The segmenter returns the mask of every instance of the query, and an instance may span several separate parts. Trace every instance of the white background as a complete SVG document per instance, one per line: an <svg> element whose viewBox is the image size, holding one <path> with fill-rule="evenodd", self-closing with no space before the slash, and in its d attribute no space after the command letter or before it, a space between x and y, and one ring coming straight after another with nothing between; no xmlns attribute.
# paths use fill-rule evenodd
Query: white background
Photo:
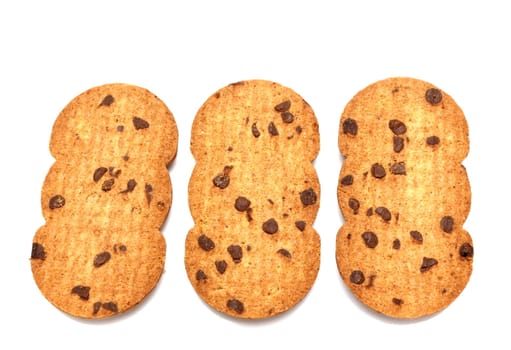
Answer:
<svg viewBox="0 0 511 350"><path fill-rule="evenodd" d="M0 136L2 162L0 174L0 348L102 349L107 348L198 348L209 349L376 348L408 349L459 348L510 348L508 319L510 312L509 266L511 245L509 222L509 178L511 71L509 6L503 1L276 1L198 1L162 2L148 1L2 1L0 9ZM431 82L450 94L464 110L470 128L471 150L465 163L472 186L472 209L465 226L474 239L475 252L473 276L463 293L447 309L431 317L413 321L394 320L373 313L356 301L340 279L335 263L335 236L342 221L336 198L337 180L342 161L337 146L337 130L343 107L355 93L374 81L393 76L410 76ZM297 91L314 109L320 124L321 150L315 164L321 183L321 207L314 226L322 238L321 268L315 284L303 302L282 315L265 321L240 321L217 313L201 301L188 282L183 264L185 235L193 225L187 205L187 183L194 165L189 149L191 124L198 107L216 90L234 81L257 78L276 81ZM160 97L173 112L180 130L178 155L170 171L174 187L173 207L163 230L168 246L165 273L153 293L136 309L120 317L105 321L83 321L65 315L45 300L32 279L29 259L33 234L43 223L40 205L40 191L45 176L53 161L47 149L52 126L59 112L74 97L92 86L120 81L145 87Z"/></svg>

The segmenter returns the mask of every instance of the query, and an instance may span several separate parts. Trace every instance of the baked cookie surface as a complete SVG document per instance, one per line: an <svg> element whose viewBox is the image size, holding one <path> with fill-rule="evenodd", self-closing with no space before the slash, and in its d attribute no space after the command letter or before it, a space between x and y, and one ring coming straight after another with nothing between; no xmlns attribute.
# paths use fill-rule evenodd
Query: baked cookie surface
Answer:
<svg viewBox="0 0 511 350"><path fill-rule="evenodd" d="M416 318L434 313L448 306L462 291L468 282L472 271L473 249L471 237L463 228L471 203L471 191L465 168L461 164L469 150L468 126L462 111L452 98L443 91L426 82L409 78L390 78L372 84L355 95L345 108L341 117L339 132L339 148L345 159L338 182L338 200L345 222L337 234L336 257L338 268L344 281L358 299L371 308L388 316L400 318Z"/></svg>
<svg viewBox="0 0 511 350"><path fill-rule="evenodd" d="M172 114L161 100L146 89L126 84L109 84L89 89L72 100L60 113L53 127L50 143L50 150L55 159L44 181L41 198L42 211L46 222L34 236L31 257L31 266L34 278L43 295L59 309L71 315L84 318L104 318L126 311L140 302L156 285L163 271L165 259L165 239L159 230L168 215L172 199L172 190L167 166L174 159L177 149L177 128Z"/></svg>
<svg viewBox="0 0 511 350"><path fill-rule="evenodd" d="M191 150L197 162L189 182L189 205L195 224L186 237L185 264L189 280L202 299L216 310L238 318L266 318L285 311L303 299L315 281L320 261L320 238L312 226L316 216L320 200L320 185L312 162L319 150L319 134L317 121L311 107L292 90L276 83L262 80L249 80L229 85L216 92L199 109L192 127Z"/></svg>

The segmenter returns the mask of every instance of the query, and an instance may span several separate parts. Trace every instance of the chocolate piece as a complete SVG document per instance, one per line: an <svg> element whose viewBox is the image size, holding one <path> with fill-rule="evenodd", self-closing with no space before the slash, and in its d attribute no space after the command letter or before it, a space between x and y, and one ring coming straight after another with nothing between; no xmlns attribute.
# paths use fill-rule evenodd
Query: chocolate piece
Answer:
<svg viewBox="0 0 511 350"><path fill-rule="evenodd" d="M144 189L146 197L148 204L150 204L153 198L153 197L152 193L153 189L152 185L148 183L146 183Z"/></svg>
<svg viewBox="0 0 511 350"><path fill-rule="evenodd" d="M118 308L116 303L112 302L105 302L107 303L102 303L102 305L101 305L103 309L116 313L118 312Z"/></svg>
<svg viewBox="0 0 511 350"><path fill-rule="evenodd" d="M250 206L251 202L247 198L240 196L235 201L234 207L239 211L242 212L248 210Z"/></svg>
<svg viewBox="0 0 511 350"><path fill-rule="evenodd" d="M269 234L273 234L277 232L278 230L278 224L276 220L272 218L263 223L262 228L265 233Z"/></svg>
<svg viewBox="0 0 511 350"><path fill-rule="evenodd" d="M377 235L373 232L369 231L365 232L361 235L361 236L364 241L365 245L369 248L375 248L378 244L378 239Z"/></svg>
<svg viewBox="0 0 511 350"><path fill-rule="evenodd" d="M235 263L240 263L242 258L242 250L241 246L237 245L230 245L227 249L227 250L234 262Z"/></svg>
<svg viewBox="0 0 511 350"><path fill-rule="evenodd" d="M119 132L123 132L124 130L124 126L122 125L118 125L117 128L118 133Z"/></svg>
<svg viewBox="0 0 511 350"><path fill-rule="evenodd" d="M290 109L291 103L291 101L289 100L287 100L280 103L274 107L275 111L280 112L286 112Z"/></svg>
<svg viewBox="0 0 511 350"><path fill-rule="evenodd" d="M454 219L450 216L445 216L441 219L440 224L440 225L443 231L447 233L451 233L453 230L454 223Z"/></svg>
<svg viewBox="0 0 511 350"><path fill-rule="evenodd" d="M215 243L210 238L203 234L199 236L198 241L199 246L205 251L210 251L215 248Z"/></svg>
<svg viewBox="0 0 511 350"><path fill-rule="evenodd" d="M137 184L137 183L134 179L130 179L127 184L127 188L120 193L125 193L132 192L136 186Z"/></svg>
<svg viewBox="0 0 511 350"><path fill-rule="evenodd" d="M353 179L354 180L352 175L345 175L341 180L341 185L345 186L354 184L353 183Z"/></svg>
<svg viewBox="0 0 511 350"><path fill-rule="evenodd" d="M401 306L403 304L403 300L398 298L392 298L392 302L396 305Z"/></svg>
<svg viewBox="0 0 511 350"><path fill-rule="evenodd" d="M372 216L373 214L373 209L372 207L368 209L367 208L366 215L367 216Z"/></svg>
<svg viewBox="0 0 511 350"><path fill-rule="evenodd" d="M227 262L224 260L219 260L215 261L215 266L218 272L221 274L225 273L225 272L227 268Z"/></svg>
<svg viewBox="0 0 511 350"><path fill-rule="evenodd" d="M365 279L364 274L359 270L354 270L350 275L350 281L354 284L360 285L364 283Z"/></svg>
<svg viewBox="0 0 511 350"><path fill-rule="evenodd" d="M391 131L396 135L401 135L405 133L406 133L407 129L405 124L399 120L395 119L391 120L390 120L388 125Z"/></svg>
<svg viewBox="0 0 511 350"><path fill-rule="evenodd" d="M438 262L437 260L433 258L423 257L423 261L421 266L420 268L420 272L423 273L431 269L434 265L438 264Z"/></svg>
<svg viewBox="0 0 511 350"><path fill-rule="evenodd" d="M136 130L145 129L149 127L149 123L145 120L141 118L135 116L134 118L133 116L133 124Z"/></svg>
<svg viewBox="0 0 511 350"><path fill-rule="evenodd" d="M281 113L281 117L284 123L292 123L294 120L294 115L290 112L286 111Z"/></svg>
<svg viewBox="0 0 511 350"><path fill-rule="evenodd" d="M204 280L208 279L206 274L203 270L199 270L197 271L195 276L197 281Z"/></svg>
<svg viewBox="0 0 511 350"><path fill-rule="evenodd" d="M343 133L351 135L356 136L358 132L358 127L357 123L354 119L348 118L344 120L343 125Z"/></svg>
<svg viewBox="0 0 511 350"><path fill-rule="evenodd" d="M401 246L400 241L399 239L396 239L393 241L392 248L396 250L400 249Z"/></svg>
<svg viewBox="0 0 511 350"><path fill-rule="evenodd" d="M216 176L215 176L213 180L213 184L217 187L221 189L225 189L229 184L230 180L230 178L228 174L220 174Z"/></svg>
<svg viewBox="0 0 511 350"><path fill-rule="evenodd" d="M49 199L49 208L52 209L57 209L63 207L65 204L65 199L63 196L59 195L56 195Z"/></svg>
<svg viewBox="0 0 511 350"><path fill-rule="evenodd" d="M421 244L423 243L423 238L422 234L418 231L412 230L414 231L410 231L410 235L413 240L418 243Z"/></svg>
<svg viewBox="0 0 511 350"><path fill-rule="evenodd" d="M96 169L93 175L93 180L94 182L98 182L102 177L102 176L108 172L108 169L105 167L100 167Z"/></svg>
<svg viewBox="0 0 511 350"><path fill-rule="evenodd" d="M374 163L371 168L371 174L376 178L380 179L386 176L386 172L384 168L381 164L377 163Z"/></svg>
<svg viewBox="0 0 511 350"><path fill-rule="evenodd" d="M354 198L350 198L348 201L349 208L350 207L353 211L353 212L355 215L358 214L359 208L360 208L360 204L359 201Z"/></svg>
<svg viewBox="0 0 511 350"><path fill-rule="evenodd" d="M300 193L300 199L302 203L302 204L306 206L315 204L317 200L317 196L315 192L312 188L310 188Z"/></svg>
<svg viewBox="0 0 511 350"><path fill-rule="evenodd" d="M460 246L459 251L459 253L462 258L472 258L474 253L473 246L468 243L464 243Z"/></svg>
<svg viewBox="0 0 511 350"><path fill-rule="evenodd" d="M298 135L299 135L301 134L303 130L301 126L296 126L295 130Z"/></svg>
<svg viewBox="0 0 511 350"><path fill-rule="evenodd" d="M296 220L295 225L300 231L304 231L306 226L306 222L304 221L297 221Z"/></svg>
<svg viewBox="0 0 511 350"><path fill-rule="evenodd" d="M287 250L283 248L282 248L277 251L277 253L278 253L288 258L291 258L292 257L290 252Z"/></svg>
<svg viewBox="0 0 511 350"><path fill-rule="evenodd" d="M268 133L269 131L270 135L275 136L279 135L279 133L274 123L272 122L270 122L268 126Z"/></svg>
<svg viewBox="0 0 511 350"><path fill-rule="evenodd" d="M38 259L43 260L46 258L46 254L43 245L40 244L36 242L33 242L32 245L31 255L31 259Z"/></svg>
<svg viewBox="0 0 511 350"><path fill-rule="evenodd" d="M398 153L402 151L404 147L404 138L398 136L394 136L393 139L393 148L394 152Z"/></svg>
<svg viewBox="0 0 511 350"><path fill-rule="evenodd" d="M86 286L79 285L75 286L74 286L71 291L72 294L77 294L81 300L89 300L89 297L90 287Z"/></svg>
<svg viewBox="0 0 511 350"><path fill-rule="evenodd" d="M101 189L105 192L107 192L111 190L115 182L115 181L112 177L111 179L105 180L102 185L102 187Z"/></svg>
<svg viewBox="0 0 511 350"><path fill-rule="evenodd" d="M431 146L434 146L440 143L440 138L437 136L430 136L426 138L426 143Z"/></svg>
<svg viewBox="0 0 511 350"><path fill-rule="evenodd" d="M115 100L112 95L106 95L103 99L99 106L99 107L104 106L110 106Z"/></svg>
<svg viewBox="0 0 511 350"><path fill-rule="evenodd" d="M252 133L254 137L258 138L261 134L257 127L256 123L253 123L251 129Z"/></svg>
<svg viewBox="0 0 511 350"><path fill-rule="evenodd" d="M112 255L108 252L106 251L96 255L94 259L93 264L95 267L99 267L103 265L110 260L111 256Z"/></svg>
<svg viewBox="0 0 511 350"><path fill-rule="evenodd" d="M406 167L404 162L396 162L390 166L390 172L394 175L406 175Z"/></svg>
<svg viewBox="0 0 511 350"><path fill-rule="evenodd" d="M440 103L442 100L442 94L440 90L435 88L431 88L426 91L425 96L426 101L432 105L436 105Z"/></svg>
<svg viewBox="0 0 511 350"><path fill-rule="evenodd" d="M376 214L378 214L383 220L387 222L391 220L391 216L392 217L390 212L387 208L383 207L377 207L375 210Z"/></svg>
<svg viewBox="0 0 511 350"><path fill-rule="evenodd" d="M242 302L236 299L229 299L227 302L227 308L237 313L238 314L242 314L244 311L244 306Z"/></svg>
<svg viewBox="0 0 511 350"><path fill-rule="evenodd" d="M93 315L96 315L99 311L101 307L102 303L98 301L93 304Z"/></svg>

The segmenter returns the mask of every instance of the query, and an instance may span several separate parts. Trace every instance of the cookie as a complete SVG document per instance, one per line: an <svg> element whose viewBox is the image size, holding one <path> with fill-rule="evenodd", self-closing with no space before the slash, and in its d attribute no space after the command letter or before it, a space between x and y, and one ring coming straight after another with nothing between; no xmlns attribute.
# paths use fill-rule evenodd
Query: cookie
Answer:
<svg viewBox="0 0 511 350"><path fill-rule="evenodd" d="M45 224L34 235L31 256L31 267L35 281L44 296L59 309L71 315L83 318L105 318L124 312L136 305L157 285L164 268L166 246L165 239L159 230L166 219L171 205L172 195L168 166L176 155L178 133L172 114L161 100L145 89L127 84L109 84L92 88L73 99L60 113L53 127L50 143L50 151L55 160L47 174L42 188L41 203Z"/></svg>
<svg viewBox="0 0 511 350"><path fill-rule="evenodd" d="M411 78L390 78L372 84L355 95L345 108L341 117L339 131L339 148L345 159L340 174L338 186L338 200L345 222L337 234L336 247L336 258L339 271L346 285L361 302L378 312L396 318L416 318L435 313L447 307L464 289L471 275L474 250L470 235L462 228L471 206L471 191L466 171L462 164L469 151L468 125L461 109L449 95L429 83Z"/></svg>
<svg viewBox="0 0 511 350"><path fill-rule="evenodd" d="M189 184L189 205L195 225L186 237L185 264L189 280L200 297L214 309L237 318L257 319L270 317L286 311L304 298L315 281L320 263L320 239L313 226L320 202L320 188L318 178L312 163L319 150L319 132L317 120L310 106L296 93L290 89L273 82L262 80L248 80L226 86L210 96L197 113L192 126L191 149L196 162Z"/></svg>

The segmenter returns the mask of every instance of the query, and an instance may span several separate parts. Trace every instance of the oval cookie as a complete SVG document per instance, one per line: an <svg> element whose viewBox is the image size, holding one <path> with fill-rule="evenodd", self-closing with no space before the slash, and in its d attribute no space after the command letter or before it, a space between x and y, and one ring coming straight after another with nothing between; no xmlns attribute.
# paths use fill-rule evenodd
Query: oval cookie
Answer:
<svg viewBox="0 0 511 350"><path fill-rule="evenodd" d="M320 239L312 226L319 207L320 185L312 162L319 150L319 134L317 121L311 107L294 91L276 83L262 80L251 80L228 85L211 96L198 111L192 127L191 150L197 162L189 183L189 204L195 224L186 237L185 264L189 280L201 298L218 311L239 318L265 318L284 312L304 298L315 281L320 264Z"/></svg>
<svg viewBox="0 0 511 350"><path fill-rule="evenodd" d="M145 89L127 84L109 84L90 89L76 97L65 107L56 120L51 135L50 150L55 160L47 175L42 189L41 204L46 223L34 236L31 257L31 265L34 278L43 295L59 309L71 315L84 318L105 318L121 313L138 304L156 285L162 273L165 259L165 240L159 229L163 224L170 208L172 191L167 167L174 158L177 150L177 128L172 114L161 100Z"/></svg>
<svg viewBox="0 0 511 350"><path fill-rule="evenodd" d="M346 159L340 173L338 188L338 200L345 222L337 234L336 257L338 268L344 281L358 299L371 308L388 316L400 318L416 318L437 312L448 306L461 292L468 282L472 271L473 249L471 237L463 228L471 203L471 191L465 169L461 163L469 151L468 127L463 112L448 94L427 82L409 78L391 78L372 84L355 95L345 108L341 118L339 132L339 148Z"/></svg>

